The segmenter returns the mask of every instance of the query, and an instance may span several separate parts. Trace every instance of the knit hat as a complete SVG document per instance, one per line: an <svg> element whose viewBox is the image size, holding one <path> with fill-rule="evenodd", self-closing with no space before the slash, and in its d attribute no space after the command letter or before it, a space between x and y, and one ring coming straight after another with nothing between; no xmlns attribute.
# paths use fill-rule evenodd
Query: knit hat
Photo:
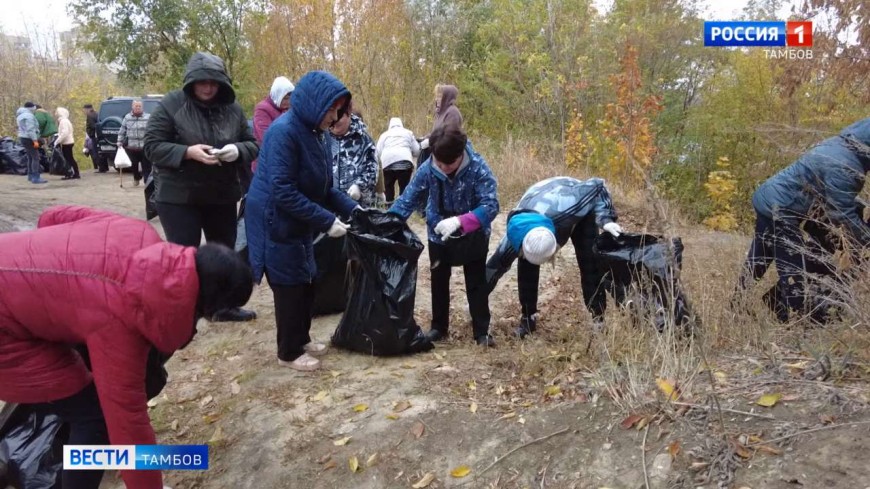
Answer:
<svg viewBox="0 0 870 489"><path fill-rule="evenodd" d="M35 108L35 104L33 102L29 101L28 101L24 103L23 107L26 108L30 109L31 108Z"/></svg>
<svg viewBox="0 0 870 489"><path fill-rule="evenodd" d="M523 252L523 257L529 262L535 265L540 265L546 262L556 253L558 246L556 239L552 231L544 227L536 227L528 232L523 240L522 246Z"/></svg>

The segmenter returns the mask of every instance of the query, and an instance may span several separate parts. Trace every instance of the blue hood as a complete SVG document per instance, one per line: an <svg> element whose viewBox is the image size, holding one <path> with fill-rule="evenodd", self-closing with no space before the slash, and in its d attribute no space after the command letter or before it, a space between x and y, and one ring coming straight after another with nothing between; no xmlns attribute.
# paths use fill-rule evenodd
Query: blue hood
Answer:
<svg viewBox="0 0 870 489"><path fill-rule="evenodd" d="M303 76L296 85L291 95L291 111L295 113L300 122L309 129L316 130L329 109L340 97L347 97L350 101L351 93L342 82L330 73L323 71L311 71Z"/></svg>

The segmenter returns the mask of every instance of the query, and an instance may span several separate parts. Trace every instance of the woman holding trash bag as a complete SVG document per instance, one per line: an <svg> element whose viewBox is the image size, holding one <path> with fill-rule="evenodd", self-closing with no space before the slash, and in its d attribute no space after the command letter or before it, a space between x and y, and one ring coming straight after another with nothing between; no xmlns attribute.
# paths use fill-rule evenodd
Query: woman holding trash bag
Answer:
<svg viewBox="0 0 870 489"><path fill-rule="evenodd" d="M72 179L80 179L80 172L76 161L73 154L74 138L73 126L69 118L69 111L63 107L57 107L56 112L58 123L58 133L54 144L56 149L60 149L71 170L70 174L63 177L63 180Z"/></svg>
<svg viewBox="0 0 870 489"><path fill-rule="evenodd" d="M342 82L328 72L312 71L302 77L291 94L291 110L273 123L266 134L259 157L258 167L248 193L246 213L246 230L250 263L257 283L266 275L274 296L279 364L301 371L312 371L320 368L320 361L314 357L325 353L327 345L312 342L309 335L316 273L313 246L315 238L337 238L345 235L348 227L338 216L346 219L358 205L347 194L334 188L332 182L329 128L343 116L351 99L351 94Z"/></svg>
<svg viewBox="0 0 870 489"><path fill-rule="evenodd" d="M200 51L191 57L187 65L182 89L167 94L150 116L144 139L144 153L153 165L157 182L154 198L159 217L168 241L187 246L199 246L204 233L207 242L216 242L232 248L237 244L237 204L241 197L239 170L248 171L259 149L249 128L243 109L237 102L232 82L220 57ZM216 313L211 321L250 321L256 319L256 313L250 310L236 308Z"/></svg>
<svg viewBox="0 0 870 489"><path fill-rule="evenodd" d="M623 231L616 222L617 216L603 179L593 178L583 181L568 177L554 177L536 183L528 189L508 218L506 235L486 265L488 291L492 291L501 277L509 270L514 260L519 257L518 272L518 285L522 316L515 333L520 339L536 330L539 276L540 266L551 258L571 238L581 276L581 285L586 307L592 314L596 329L601 329L606 305L605 289L602 285L603 273L594 255L593 248L599 227L616 237Z"/></svg>
<svg viewBox="0 0 870 489"><path fill-rule="evenodd" d="M794 163L768 179L753 194L752 203L757 215L754 235L739 281L738 290L742 290L761 278L775 260L778 282L766 295L768 305L782 322L788 321L790 312L809 315L813 321L824 323L829 320L826 301L810 296L806 289L806 280L814 275L833 275L838 272L831 266L833 251L826 243L829 228L839 226L846 231L845 235L858 249L870 245L870 229L858 211L863 207L857 199L864 186L866 175L870 169L870 117L844 128L839 135L824 140L804 154ZM831 225L818 225L820 221Z"/></svg>
<svg viewBox="0 0 870 489"><path fill-rule="evenodd" d="M157 443L146 405L146 367L149 351L155 348L168 354L189 344L196 331L196 320L222 308L242 305L249 299L253 286L250 270L234 252L216 244L197 248L165 243L148 222L86 207L60 206L48 209L40 216L36 230L0 234L0 280L0 361L0 400L28 405L34 411L56 415L70 425L68 444L129 445ZM70 470L63 473L63 489L98 489L103 472ZM162 488L160 471L121 471L127 488L156 489ZM74 345L86 345L90 359L89 371Z"/></svg>
<svg viewBox="0 0 870 489"><path fill-rule="evenodd" d="M496 346L489 331L490 315L485 266L492 221L498 213L497 182L483 157L474 151L464 131L456 125L448 124L437 127L430 136L432 158L419 169L403 195L399 197L389 210L407 220L415 210L425 205L431 267L432 307L432 323L429 337L432 342L448 338L450 296L449 283L452 267L463 266L467 298L471 313L474 339L479 345Z"/></svg>

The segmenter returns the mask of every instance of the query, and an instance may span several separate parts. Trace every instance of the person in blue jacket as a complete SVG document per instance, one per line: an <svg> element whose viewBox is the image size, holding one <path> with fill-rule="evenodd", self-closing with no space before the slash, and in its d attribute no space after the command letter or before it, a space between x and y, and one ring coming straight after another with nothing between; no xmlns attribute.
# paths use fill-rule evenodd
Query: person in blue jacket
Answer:
<svg viewBox="0 0 870 489"><path fill-rule="evenodd" d="M606 303L605 289L602 284L603 271L595 259L593 248L599 227L617 237L623 230L616 222L617 216L604 180L596 178L581 181L571 177L554 177L536 183L527 190L516 207L508 216L507 232L493 255L487 262L487 281L490 293L518 257L518 290L522 313L520 323L514 332L520 339L536 330L538 293L540 266L551 259L561 247L571 239L581 274L581 286L586 306L591 313L597 329L602 326Z"/></svg>
<svg viewBox="0 0 870 489"><path fill-rule="evenodd" d="M737 288L744 289L751 283L760 279L774 261L778 274L778 282L768 295L767 300L780 321L787 322L790 311L805 314L818 321L824 321L828 313L817 306L821 301L808 301L805 280L808 272L828 275L836 272L830 264L831 247L826 245L826 227L841 226L856 246L863 247L870 245L870 228L860 214L863 207L858 199L870 167L870 117L844 128L837 136L826 139L801 156L797 161L765 181L754 193L752 201L757 216L754 235ZM819 222L829 223L829 226L818 226ZM804 233L809 233L809 239L804 239Z"/></svg>
<svg viewBox="0 0 870 489"><path fill-rule="evenodd" d="M333 188L329 128L344 114L352 95L342 82L327 72L311 71L300 79L291 95L291 109L272 124L265 134L258 161L258 167L248 193L245 215L249 258L256 283L266 276L274 295L279 363L297 370L308 371L319 369L320 363L316 357L326 352L326 345L312 342L309 335L316 273L313 244L317 236L335 238L345 235L348 227L340 218L347 219L358 204L347 195Z"/></svg>
<svg viewBox="0 0 870 489"><path fill-rule="evenodd" d="M453 266L463 266L467 298L472 318L473 336L479 345L496 346L489 330L491 319L485 273L485 266L492 221L498 213L497 182L483 157L474 151L464 131L453 123L437 127L429 137L432 156L421 165L410 184L388 211L406 220L416 210L425 205L431 268L432 321L428 336L432 342L448 338L450 297L449 282Z"/></svg>

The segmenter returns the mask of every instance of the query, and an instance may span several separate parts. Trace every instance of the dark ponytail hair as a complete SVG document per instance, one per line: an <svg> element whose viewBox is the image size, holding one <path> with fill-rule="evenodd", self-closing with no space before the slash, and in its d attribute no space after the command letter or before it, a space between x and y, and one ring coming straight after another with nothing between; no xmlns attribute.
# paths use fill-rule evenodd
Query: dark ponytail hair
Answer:
<svg viewBox="0 0 870 489"><path fill-rule="evenodd" d="M205 244L198 248L195 257L196 268L199 279L200 285L197 307L197 313L204 317L210 317L219 310L240 307L247 303L253 291L253 277L251 269L237 253L225 246L217 244Z"/></svg>

